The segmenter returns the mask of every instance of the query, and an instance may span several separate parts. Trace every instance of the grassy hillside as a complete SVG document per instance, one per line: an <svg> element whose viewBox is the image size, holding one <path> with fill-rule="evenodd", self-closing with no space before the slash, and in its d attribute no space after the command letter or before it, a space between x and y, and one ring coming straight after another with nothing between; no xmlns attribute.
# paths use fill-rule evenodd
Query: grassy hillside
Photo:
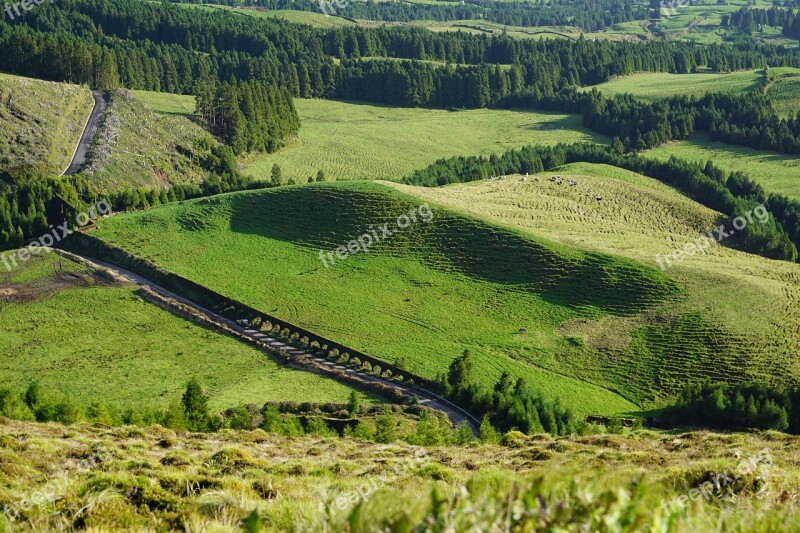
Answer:
<svg viewBox="0 0 800 533"><path fill-rule="evenodd" d="M86 87L31 79L0 73L0 171L7 171L14 174L23 168L34 168L59 175L67 168L94 103L90 90Z"/></svg>
<svg viewBox="0 0 800 533"><path fill-rule="evenodd" d="M504 446L413 448L408 446L371 444L351 439L275 436L259 431L205 435L177 434L162 428L118 428L29 424L3 420L0 424L0 484L0 502L10 512L0 516L0 529L13 525L15 530L90 529L241 531L256 510L263 531L412 531L491 531L498 530L619 531L729 531L770 532L796 531L800 524L796 494L798 490L798 438L771 433L760 435L721 435L704 433L608 435L554 440L545 436L509 438ZM704 482L716 480L720 486L699 494Z"/></svg>
<svg viewBox="0 0 800 533"><path fill-rule="evenodd" d="M641 389L643 394L661 388L670 388L697 375L730 380L760 379L779 383L800 381L800 369L795 358L800 348L800 266L765 259L715 245L705 254L691 257L666 273L682 288L669 305L661 306L649 316L649 323L637 323L628 316L622 319L576 320L559 325L559 334L582 338L588 349L585 358L572 354L559 362L572 373L594 380L611 379L622 389ZM623 256L657 268L656 255L666 255L715 227L718 214L695 203L657 181L627 171L602 165L576 164L526 179L511 177L499 181L435 188L396 187L427 201L437 202L492 222L505 224L581 249ZM654 324L669 322L681 333L679 341L653 329ZM549 180L556 175L564 180L560 184ZM578 183L575 187L567 185L568 178Z"/></svg>
<svg viewBox="0 0 800 533"><path fill-rule="evenodd" d="M606 142L605 138L582 128L580 118L575 116L524 111L476 110L453 112L449 111L390 107L334 101L297 99L295 103L301 120L299 139L276 154L260 154L244 162L244 172L259 179L268 180L272 166L277 163L281 167L284 177L304 182L321 168L329 179L398 179L443 157L496 153L529 144L550 144L579 141Z"/></svg>
<svg viewBox="0 0 800 533"><path fill-rule="evenodd" d="M718 142L712 142L703 134L696 134L687 140L671 142L646 152L647 155L660 159L666 160L673 156L690 161L711 161L717 166L727 171L742 171L762 185L767 192L783 194L791 198L800 199L800 158L771 152L759 151L744 147L738 147Z"/></svg>
<svg viewBox="0 0 800 533"><path fill-rule="evenodd" d="M325 268L318 252L332 250L363 234L371 224L390 222L420 202L380 185L365 183L294 187L217 197L104 220L96 235L214 289L388 361L401 360L413 371L435 378L464 348L475 352L484 384L493 384L503 368L523 376L550 397L558 397L581 414L631 408L628 402L586 381L616 390L633 402L650 405L665 392L679 389L687 375L741 377L744 371L786 373L785 360L771 368L767 360L745 364L743 342L701 306L685 305L685 288L654 267L556 243L435 208L433 222L416 224L368 250ZM645 216L668 211L681 197L675 194L667 200L656 194ZM715 214L699 212L688 215L683 226L711 225ZM591 240L593 215L586 214L584 231ZM603 184L589 193L607 195ZM473 199L485 205L490 196Z"/></svg>
<svg viewBox="0 0 800 533"><path fill-rule="evenodd" d="M346 401L350 390L345 386L314 374L281 367L264 353L226 336L210 331L169 313L142 299L134 286L98 284L96 280L78 284L63 282L53 273L54 254L30 260L24 267L9 274L4 267L0 273L0 353L4 354L0 368L0 382L21 392L33 380L39 381L45 391L58 395L68 395L84 406L99 400L122 407L144 406L163 407L178 399L192 375L198 377L210 391L213 408L220 409L250 402L260 404L270 400L321 401ZM80 266L65 259L61 261L66 272L84 270Z"/></svg>
<svg viewBox="0 0 800 533"><path fill-rule="evenodd" d="M137 95L125 90L119 90L112 94L111 100L103 118L90 154L90 166L84 172L105 189L123 188L128 186L159 187L180 182L200 182L204 174L191 155L196 140L208 135L200 126L184 115L187 103L186 97L158 96L151 93L140 100ZM160 113L146 105L145 101L155 102ZM167 110L166 105L174 106Z"/></svg>

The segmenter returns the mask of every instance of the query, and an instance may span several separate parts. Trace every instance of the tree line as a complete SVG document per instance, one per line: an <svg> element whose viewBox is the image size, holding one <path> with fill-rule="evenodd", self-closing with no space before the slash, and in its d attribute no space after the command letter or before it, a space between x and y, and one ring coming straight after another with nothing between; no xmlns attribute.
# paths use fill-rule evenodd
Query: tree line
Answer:
<svg viewBox="0 0 800 533"><path fill-rule="evenodd" d="M653 178L675 187L700 203L725 215L731 220L762 204L768 209L772 216L766 224L750 224L722 243L742 250L770 258L797 261L800 242L800 202L775 194L767 195L761 186L740 172L727 173L709 162L705 164L691 163L672 157L667 161L658 161L634 154L624 154L621 142L617 139L611 148L587 144L560 144L554 147L534 146L510 150L501 155L467 157L463 156L439 160L425 169L419 170L404 179L404 183L426 186L433 186L487 179L491 176L533 173L555 169L566 164L580 162L599 163L627 169Z"/></svg>
<svg viewBox="0 0 800 533"><path fill-rule="evenodd" d="M781 27L784 35L791 38L800 40L800 12L795 12L792 8L787 9L779 6L774 6L768 9L748 7L741 8L741 9L729 15L723 15L721 26L736 27L745 33L751 34L761 26Z"/></svg>
<svg viewBox="0 0 800 533"><path fill-rule="evenodd" d="M731 385L726 383L705 381L688 385L669 407L664 410L659 419L660 425L675 426L680 425L703 426L720 429L733 430L742 430L753 429L787 431L794 434L800 434L800 388L779 389L762 384L746 383Z"/></svg>
<svg viewBox="0 0 800 533"><path fill-rule="evenodd" d="M688 43L612 43L607 41L521 40L504 35L490 36L452 32L436 33L408 26L371 28L353 27L324 29L226 13L212 13L175 6L124 0L77 0L70 4L55 6L43 5L13 24L0 20L0 68L6 71L58 81L68 81L106 88L121 84L129 88L196 94L198 80L211 76L221 80L258 80L286 88L292 96L385 100L377 86L404 79L411 90L393 97L391 102L402 105L489 106L503 98L503 87L523 87L546 95L572 85L591 85L634 72L691 72L703 66L718 71L762 68L766 66L800 66L800 52L775 47L740 44L700 46ZM473 90L473 77L487 78L491 97L468 102L463 93ZM432 60L452 63L450 68L440 69L433 65L407 62L361 61L363 57ZM510 71L488 67L497 64L519 66ZM365 82L372 88L355 91Z"/></svg>
<svg viewBox="0 0 800 533"><path fill-rule="evenodd" d="M502 432L516 430L528 434L548 433L555 436L584 433L589 430L586 423L561 404L558 400L548 401L522 378L515 380L505 371L491 390L487 390L475 383L473 355L467 350L450 364L447 374L440 376L438 381L445 397L487 422Z"/></svg>

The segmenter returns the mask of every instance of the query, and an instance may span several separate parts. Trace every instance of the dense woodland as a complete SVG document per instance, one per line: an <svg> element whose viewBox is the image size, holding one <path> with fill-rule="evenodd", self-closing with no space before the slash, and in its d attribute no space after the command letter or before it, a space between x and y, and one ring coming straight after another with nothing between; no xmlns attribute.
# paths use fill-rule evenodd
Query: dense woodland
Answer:
<svg viewBox="0 0 800 533"><path fill-rule="evenodd" d="M661 42L641 44L553 40L515 40L505 36L478 36L461 33L435 33L409 27L345 28L325 30L227 13L209 13L178 5L159 5L118 0L79 0L58 9L44 5L24 18L25 25L0 22L0 48L9 52L0 57L0 69L20 74L105 87L123 87L195 94L205 91L200 79L256 81L279 86L291 96L350 99L398 105L452 108L527 107L583 113L588 127L620 138L626 149L636 150L683 137L696 130L707 130L713 139L790 154L800 153L798 120L779 120L765 99L754 95L734 98L711 95L703 99L676 98L651 105L620 96L612 100L577 93L573 88L600 83L611 77L641 71L692 72L702 67L721 72L775 66L800 66L800 52L752 45L702 46ZM273 125L274 133L255 133L270 121L247 114L257 111L244 100L239 105L247 123L229 106L231 118L211 128L239 152L260 149L273 150L281 143L275 140L297 130L289 103L280 103L286 114ZM385 61L380 57L446 61L447 67L420 61ZM255 85L239 86L235 91L246 100ZM219 90L231 93L231 85L220 84ZM209 118L215 114L205 102Z"/></svg>
<svg viewBox="0 0 800 533"><path fill-rule="evenodd" d="M730 15L723 16L722 25L737 28L746 33L751 34L762 26L778 27L782 27L782 33L788 37L800 40L800 12L796 12L792 9L788 9L779 7L774 7L767 9L762 9L749 7L745 7Z"/></svg>
<svg viewBox="0 0 800 533"><path fill-rule="evenodd" d="M228 145L236 155L246 152L273 152L282 146L285 139L298 132L300 125L299 119L288 91L259 81L240 82L234 81L220 83L214 78L210 77L198 83L197 100L197 111L208 128Z"/></svg>
<svg viewBox="0 0 800 533"><path fill-rule="evenodd" d="M680 425L701 426L733 430L743 430L754 429L787 431L794 434L800 434L800 389L780 390L761 384L742 384L731 386L725 383L702 382L688 385L673 405L664 411L660 422L669 426Z"/></svg>
<svg viewBox="0 0 800 533"><path fill-rule="evenodd" d="M726 173L709 162L704 166L672 158L664 163L635 155L622 153L622 144L617 140L611 148L587 144L559 145L552 147L532 146L517 150L509 150L501 156L480 157L458 157L440 160L427 168L416 172L403 181L408 184L432 186L486 179L492 176L541 172L557 168L565 164L579 162L601 163L627 169L659 180L679 189L700 203L733 219L762 204L766 205L773 216L767 224L750 225L722 243L750 252L777 259L797 261L800 244L800 202L778 195L767 195L761 186L740 173Z"/></svg>

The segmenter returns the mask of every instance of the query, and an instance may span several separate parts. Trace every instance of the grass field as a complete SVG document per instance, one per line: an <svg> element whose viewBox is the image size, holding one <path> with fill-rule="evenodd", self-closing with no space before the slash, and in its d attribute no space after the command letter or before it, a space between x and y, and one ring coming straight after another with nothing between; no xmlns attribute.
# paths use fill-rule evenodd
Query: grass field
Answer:
<svg viewBox="0 0 800 533"><path fill-rule="evenodd" d="M0 73L0 170L15 173L20 169L33 168L58 175L67 168L94 103L90 90L86 87L38 80ZM10 101L11 107L6 106Z"/></svg>
<svg viewBox="0 0 800 533"><path fill-rule="evenodd" d="M779 115L787 117L796 117L798 112L800 112L800 69L785 68L770 69L770 84L767 90L767 94L771 99Z"/></svg>
<svg viewBox="0 0 800 533"><path fill-rule="evenodd" d="M486 110L453 111L390 107L335 101L297 99L295 103L301 119L299 140L274 154L259 154L244 161L244 172L261 180L268 180L273 163L280 165L284 177L304 182L322 168L329 180L381 179L388 180L398 179L443 157L497 153L529 144L551 144L580 141L607 142L606 138L582 128L578 116L520 111Z"/></svg>
<svg viewBox="0 0 800 533"><path fill-rule="evenodd" d="M787 376L800 381L800 368L794 355L800 350L800 265L771 261L716 245L704 255L693 256L667 273L683 289L670 306L659 307L663 320L701 316L704 320L685 328L677 346L672 339L649 331L650 325L606 317L598 321L576 321L560 325L564 335L581 337L594 352L560 358L559 364L571 373L596 382L609 378L621 389L640 389L643 396L652 388L667 388L699 374L716 379L739 379L756 378L780 383ZM508 225L580 249L626 257L656 267L656 254L665 255L714 227L718 214L693 202L659 182L627 171L602 165L575 164L522 181L521 177L440 188L395 187L431 202L436 202L488 221ZM576 180L576 187L549 181L555 175Z"/></svg>
<svg viewBox="0 0 800 533"><path fill-rule="evenodd" d="M30 260L22 269L0 275L0 353L4 354L0 368L0 382L21 392L33 380L39 381L45 391L57 396L68 396L85 406L98 399L118 407L164 406L178 400L191 376L197 376L209 390L212 407L220 409L251 402L259 405L269 400L319 401L346 402L350 389L339 383L313 374L280 366L266 354L229 337L210 331L167 312L142 299L134 286L74 286L43 291L31 299L7 298L33 287L53 286L53 255ZM64 271L79 271L81 267L64 259Z"/></svg>
<svg viewBox="0 0 800 533"><path fill-rule="evenodd" d="M194 95L181 95L150 91L135 90L131 91L136 100L144 104L154 112L165 115L176 115L190 117L195 116L196 104Z"/></svg>
<svg viewBox="0 0 800 533"><path fill-rule="evenodd" d="M615 95L627 93L648 100L655 100L678 95L689 95L700 96L708 92L719 92L733 94L737 94L758 89L761 85L764 78L763 71L744 71L739 72L720 74L711 73L691 74L648 73L620 77L599 85L582 89L586 91L595 88L606 96L611 97Z"/></svg>
<svg viewBox="0 0 800 533"><path fill-rule="evenodd" d="M194 110L193 97L146 92L133 93L125 90L117 90L112 96L90 153L90 165L84 172L103 189L110 190L134 186L157 188L176 183L202 181L205 172L187 154L192 151L196 140L209 135L202 127L189 119Z"/></svg>
<svg viewBox="0 0 800 533"><path fill-rule="evenodd" d="M672 142L646 152L650 156L665 160L672 156L691 161L711 161L716 165L728 171L741 171L760 183L766 191L783 194L791 198L800 199L800 158L734 146L717 142L711 142L704 134L697 134L687 140Z"/></svg>
<svg viewBox="0 0 800 533"><path fill-rule="evenodd" d="M552 439L545 436L511 438L503 445L417 449L399 444L381 445L357 440L315 437L282 437L258 431L205 435L177 434L162 428L119 428L47 425L4 421L0 423L1 505L24 510L13 524L14 530L118 530L123 523L126 530L243 531L246 519L257 510L262 531L495 531L507 526L508 531L661 531L665 533L692 531L790 532L800 527L796 495L800 488L798 438L773 433L726 435L708 433L611 435ZM722 486L705 497L688 499L689 493L717 475ZM37 505L23 506L38 495L56 492L57 498L41 498ZM12 513L0 515L0 528L10 528ZM433 489L442 501L434 504ZM687 503L674 505L681 495Z"/></svg>

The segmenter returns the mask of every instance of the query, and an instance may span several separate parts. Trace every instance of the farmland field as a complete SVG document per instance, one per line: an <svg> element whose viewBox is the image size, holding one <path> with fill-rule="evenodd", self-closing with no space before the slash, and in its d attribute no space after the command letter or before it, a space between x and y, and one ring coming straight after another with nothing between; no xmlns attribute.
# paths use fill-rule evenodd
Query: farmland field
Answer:
<svg viewBox="0 0 800 533"><path fill-rule="evenodd" d="M606 96L611 97L615 95L627 93L650 101L677 95L688 95L701 96L708 92L738 93L755 90L761 86L764 78L762 71L748 71L723 74L684 74L650 73L620 77L599 85L582 89L586 91L595 88Z"/></svg>
<svg viewBox="0 0 800 533"><path fill-rule="evenodd" d="M295 103L302 124L298 140L276 153L256 155L244 161L244 172L260 180L269 180L271 167L276 163L280 166L284 177L304 182L321 168L329 180L398 179L443 157L497 153L529 144L552 144L577 141L606 142L606 138L582 128L578 116L522 111L488 110L451 111L393 107L335 101L297 99Z"/></svg>
<svg viewBox="0 0 800 533"><path fill-rule="evenodd" d="M209 330L167 312L141 298L134 286L77 286L41 291L32 288L58 284L53 275L54 254L31 260L22 268L0 276L0 353L4 354L0 368L0 381L17 391L22 390L32 381L38 381L45 391L58 397L68 396L84 407L97 400L122 408L149 406L161 408L180 399L181 392L191 377L198 377L209 390L211 403L216 410L250 402L258 404L274 400L306 401L313 392L315 401L346 402L350 389L336 382L311 373L282 367L266 354L227 336ZM16 292L33 290L39 295L34 298L5 300ZM83 268L62 258L64 272L79 271Z"/></svg>
<svg viewBox="0 0 800 533"><path fill-rule="evenodd" d="M718 142L711 142L705 135L697 134L687 140L672 142L646 152L647 155L660 159L666 160L673 156L690 161L712 161L715 165L728 171L738 171L743 172L762 185L766 191L782 194L794 199L800 199L800 158L730 145Z"/></svg>

